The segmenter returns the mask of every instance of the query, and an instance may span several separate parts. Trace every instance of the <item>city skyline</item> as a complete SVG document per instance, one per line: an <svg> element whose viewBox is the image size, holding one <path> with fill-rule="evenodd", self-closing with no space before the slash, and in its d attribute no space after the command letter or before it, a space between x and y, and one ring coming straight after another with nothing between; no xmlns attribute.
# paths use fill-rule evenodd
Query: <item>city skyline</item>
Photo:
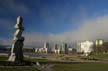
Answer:
<svg viewBox="0 0 108 71"><path fill-rule="evenodd" d="M25 37L25 45L35 45L40 44L46 42L61 42L74 43L79 41L92 40L92 41L98 39L108 40L108 18L108 7L107 5L108 1L106 0L66 0L34 0L30 1L22 0L10 0L12 1L5 0L1 0L0 3L0 33L2 33L0 36L0 44L3 45L11 45L12 41L12 37L14 32L15 31L14 26L16 23L16 19L19 15L23 17L23 24L25 28L24 34L23 34Z"/></svg>

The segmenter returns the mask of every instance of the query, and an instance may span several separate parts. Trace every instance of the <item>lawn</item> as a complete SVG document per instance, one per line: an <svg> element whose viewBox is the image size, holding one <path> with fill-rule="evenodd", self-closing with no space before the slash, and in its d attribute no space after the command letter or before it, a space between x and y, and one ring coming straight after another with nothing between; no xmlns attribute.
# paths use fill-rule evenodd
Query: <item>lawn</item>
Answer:
<svg viewBox="0 0 108 71"><path fill-rule="evenodd" d="M79 63L77 64L58 64L53 67L53 71L108 71L108 64L98 63Z"/></svg>
<svg viewBox="0 0 108 71"><path fill-rule="evenodd" d="M8 60L8 56L0 55L0 61L4 61Z"/></svg>
<svg viewBox="0 0 108 71"><path fill-rule="evenodd" d="M92 57L102 59L108 59L108 54L94 54L89 56Z"/></svg>
<svg viewBox="0 0 108 71"><path fill-rule="evenodd" d="M44 59L40 59L28 58L24 58L24 60L34 62L48 62L50 60Z"/></svg>
<svg viewBox="0 0 108 71"><path fill-rule="evenodd" d="M108 63L68 63L64 64L58 63L54 63L54 66L52 67L52 71L108 71ZM39 71L36 67L30 66L29 67L23 66L7 66L3 67L0 67L0 71ZM25 60L35 62L39 61L40 62L52 62L45 59L33 59L25 58ZM101 58L104 59L108 59L108 54L99 54L97 55L91 55L91 57ZM2 61L3 59L3 61L8 59L6 58L8 57L2 56L0 56L0 60ZM0 64L2 64L1 62Z"/></svg>
<svg viewBox="0 0 108 71"><path fill-rule="evenodd" d="M51 62L54 64L53 68L52 66L52 71L108 71L108 63L69 63L63 64L65 63L61 64L63 63L56 63L55 61L55 63ZM35 67L31 66L25 67L27 66L7 66L3 67L0 67L0 71L40 71ZM25 58L25 60L33 62L38 62L36 61L42 62L44 62L47 63L52 61L48 61L47 59L37 59ZM94 54L94 55L89 56L92 57L103 59L108 59L108 54L96 54L98 55ZM8 59L8 57L2 56L0 56L0 61L4 60L2 61L4 61ZM1 62L0 64L2 64Z"/></svg>
<svg viewBox="0 0 108 71"><path fill-rule="evenodd" d="M12 66L14 67L0 67L0 71L40 71L38 70L34 67L16 67Z"/></svg>

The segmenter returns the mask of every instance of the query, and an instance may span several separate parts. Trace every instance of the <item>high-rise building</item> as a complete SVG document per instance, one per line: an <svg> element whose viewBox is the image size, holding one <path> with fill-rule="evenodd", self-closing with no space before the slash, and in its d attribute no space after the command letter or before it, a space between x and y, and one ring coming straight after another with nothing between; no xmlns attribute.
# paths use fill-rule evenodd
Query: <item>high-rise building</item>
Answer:
<svg viewBox="0 0 108 71"><path fill-rule="evenodd" d="M104 48L103 47L104 41L100 39L99 39L95 41L95 52L98 53L103 53L104 52Z"/></svg>
<svg viewBox="0 0 108 71"><path fill-rule="evenodd" d="M44 43L43 51L46 53L48 52L49 47L49 43Z"/></svg>
<svg viewBox="0 0 108 71"><path fill-rule="evenodd" d="M86 54L85 55L85 56L89 56L87 55L93 51L93 42L89 41L85 41L85 42L78 43L78 45L77 52L82 53Z"/></svg>
<svg viewBox="0 0 108 71"><path fill-rule="evenodd" d="M69 53L68 52L68 47L67 43L64 43L65 50L65 54Z"/></svg>
<svg viewBox="0 0 108 71"><path fill-rule="evenodd" d="M60 52L60 48L58 44L55 44L54 49L55 47L54 52L55 53L59 54Z"/></svg>
<svg viewBox="0 0 108 71"><path fill-rule="evenodd" d="M62 54L63 53L67 54L68 52L68 47L67 43L63 43L62 42L60 50Z"/></svg>
<svg viewBox="0 0 108 71"><path fill-rule="evenodd" d="M44 43L44 48L49 48L49 43Z"/></svg>

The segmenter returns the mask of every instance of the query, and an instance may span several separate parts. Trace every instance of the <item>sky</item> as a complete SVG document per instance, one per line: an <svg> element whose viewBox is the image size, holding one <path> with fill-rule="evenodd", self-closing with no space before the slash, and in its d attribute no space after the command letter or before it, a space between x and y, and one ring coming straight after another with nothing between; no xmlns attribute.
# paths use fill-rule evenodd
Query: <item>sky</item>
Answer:
<svg viewBox="0 0 108 71"><path fill-rule="evenodd" d="M16 20L17 16L22 16L23 20L23 25L25 28L23 35L25 38L24 44L29 46L34 46L42 44L45 42L57 42L55 43L62 42L71 43L75 43L87 40L93 41L97 39L102 39L107 41L108 39L108 0L0 0L0 45L11 45L12 43L13 38L13 34L15 31L14 25L16 24Z"/></svg>

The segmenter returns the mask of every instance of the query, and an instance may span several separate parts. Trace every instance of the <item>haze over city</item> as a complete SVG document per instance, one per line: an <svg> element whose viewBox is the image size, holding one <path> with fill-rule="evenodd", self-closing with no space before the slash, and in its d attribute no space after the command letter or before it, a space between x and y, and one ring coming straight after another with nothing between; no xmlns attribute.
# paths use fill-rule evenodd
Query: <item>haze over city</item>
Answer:
<svg viewBox="0 0 108 71"><path fill-rule="evenodd" d="M25 45L31 45L33 46L38 45L45 42L61 42L74 43L80 41L90 40L94 41L95 39L99 39L108 40L108 5L107 7L108 1L106 0L34 0L30 1L24 0L9 0L11 1L5 0L0 0L0 34L1 32L0 39L0 45L11 45L14 31L14 26L16 22L16 17L20 15L21 16L24 18L23 24L25 28L24 35L26 39L25 40Z"/></svg>

